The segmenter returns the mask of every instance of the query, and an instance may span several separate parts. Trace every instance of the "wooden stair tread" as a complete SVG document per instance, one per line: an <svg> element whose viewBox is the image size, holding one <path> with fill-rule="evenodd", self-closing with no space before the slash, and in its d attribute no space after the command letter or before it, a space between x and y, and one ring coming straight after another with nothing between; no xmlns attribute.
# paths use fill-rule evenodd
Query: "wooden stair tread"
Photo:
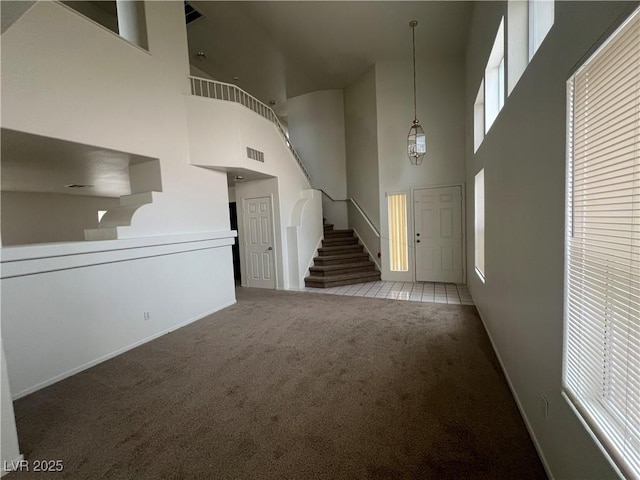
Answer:
<svg viewBox="0 0 640 480"><path fill-rule="evenodd" d="M365 272L361 272L339 275L325 277L321 276L310 276L305 279L305 285L308 287L317 287L322 288L346 285L357 283L365 283L381 279L380 272L376 270L377 271Z"/></svg>
<svg viewBox="0 0 640 480"><path fill-rule="evenodd" d="M339 237L335 238L323 239L322 242L323 246L349 245L358 244L358 239L355 237Z"/></svg>
<svg viewBox="0 0 640 480"><path fill-rule="evenodd" d="M375 266L374 262L370 261L360 261L362 262L349 263L345 263L332 265L328 265L316 266L310 267L310 271L323 271L327 272L346 269L352 268L369 267L373 268Z"/></svg>
<svg viewBox="0 0 640 480"><path fill-rule="evenodd" d="M314 257L314 262L315 260L326 261L330 261L349 260L357 258L361 258L366 257L367 259L369 255L365 252L358 252L354 253L341 254L331 255L325 255Z"/></svg>
<svg viewBox="0 0 640 480"><path fill-rule="evenodd" d="M322 247L318 248L319 253L327 252L331 252L343 250L360 250L364 247L360 244L351 244L347 245L342 245Z"/></svg>
<svg viewBox="0 0 640 480"><path fill-rule="evenodd" d="M344 230L329 230L324 232L325 234L325 239L330 238L350 237L354 236L354 233L353 229L348 229Z"/></svg>

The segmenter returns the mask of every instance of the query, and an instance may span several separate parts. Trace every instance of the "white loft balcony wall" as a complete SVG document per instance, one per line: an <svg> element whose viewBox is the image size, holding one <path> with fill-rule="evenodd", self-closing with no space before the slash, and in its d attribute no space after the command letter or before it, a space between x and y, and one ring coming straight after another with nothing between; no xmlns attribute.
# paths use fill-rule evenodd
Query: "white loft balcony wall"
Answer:
<svg viewBox="0 0 640 480"><path fill-rule="evenodd" d="M135 237L229 229L226 193L226 175L219 172L198 169L189 165L187 130L183 96L189 90L187 43L181 2L147 2L146 10L149 44L149 53L58 2L39 2L2 34L2 127L14 130L137 154L160 159L163 192L157 203L140 208L124 236Z"/></svg>
<svg viewBox="0 0 640 480"><path fill-rule="evenodd" d="M221 169L231 169L240 168L283 179L285 177L294 184L306 189L310 188L310 183L290 151L285 139L274 123L239 103L196 96L185 96L187 116L190 157L190 164L206 167ZM247 146L264 153L264 163L247 157Z"/></svg>

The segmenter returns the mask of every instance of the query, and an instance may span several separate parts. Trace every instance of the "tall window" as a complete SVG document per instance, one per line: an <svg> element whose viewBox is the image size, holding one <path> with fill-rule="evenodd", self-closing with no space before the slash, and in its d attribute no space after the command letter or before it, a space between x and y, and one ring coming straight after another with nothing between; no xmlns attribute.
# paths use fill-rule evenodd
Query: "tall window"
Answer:
<svg viewBox="0 0 640 480"><path fill-rule="evenodd" d="M406 193L398 193L396 194L388 194L389 229L390 267L390 271L408 271L407 231L407 222Z"/></svg>
<svg viewBox="0 0 640 480"><path fill-rule="evenodd" d="M507 48L508 94L510 94L526 69L529 59L528 36L528 10L529 8L527 0L509 0L507 7Z"/></svg>
<svg viewBox="0 0 640 480"><path fill-rule="evenodd" d="M554 21L554 11L555 5L553 0L529 0L529 61L533 57L544 39L553 25Z"/></svg>
<svg viewBox="0 0 640 480"><path fill-rule="evenodd" d="M479 89L474 105L474 153L475 153L483 141L485 132L484 125L484 78L480 85Z"/></svg>
<svg viewBox="0 0 640 480"><path fill-rule="evenodd" d="M505 90L504 85L504 19L502 19L498 30L485 72L485 131L487 133L504 104L504 94Z"/></svg>
<svg viewBox="0 0 640 480"><path fill-rule="evenodd" d="M563 382L565 394L617 467L629 478L640 478L640 84L640 8L568 81L568 153L567 170L565 338Z"/></svg>
<svg viewBox="0 0 640 480"><path fill-rule="evenodd" d="M484 283L485 277L485 250L484 246L485 234L485 206L484 183L484 168L475 176L475 235L475 270Z"/></svg>

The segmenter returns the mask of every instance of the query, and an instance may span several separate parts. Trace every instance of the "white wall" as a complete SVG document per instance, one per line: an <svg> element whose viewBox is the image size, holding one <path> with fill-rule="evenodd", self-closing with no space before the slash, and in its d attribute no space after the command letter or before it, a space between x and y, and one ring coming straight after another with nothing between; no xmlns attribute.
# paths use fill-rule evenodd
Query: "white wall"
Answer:
<svg viewBox="0 0 640 480"><path fill-rule="evenodd" d="M84 228L97 228L98 224L97 214L98 210L106 210L117 207L120 200L116 198L44 193L2 191L1 196L2 220L2 244L6 246L12 245L68 241L84 241Z"/></svg>
<svg viewBox="0 0 640 480"><path fill-rule="evenodd" d="M3 341L1 347L1 357L0 366L1 372L0 395L1 399L0 436L0 460L2 463L0 470L0 476L5 474L5 465L10 467L12 461L14 465L22 458L20 454L12 400L6 364Z"/></svg>
<svg viewBox="0 0 640 480"><path fill-rule="evenodd" d="M12 396L22 396L169 330L202 317L235 301L229 222L226 174L190 165L184 96L190 91L187 76L189 71L183 4L179 2L146 2L145 9L150 52L144 51L58 2L39 2L2 34L2 127L159 159L162 178L162 192L154 195L153 203L136 210L131 227L122 228L124 239L108 242L80 242L7 247L2 248L2 332ZM152 313L149 321L144 322L143 311Z"/></svg>
<svg viewBox="0 0 640 480"><path fill-rule="evenodd" d="M301 276L304 277L312 263L323 234L322 227L322 214L319 191L292 187L278 178L235 183L238 224L238 236L240 251L242 285L247 287L246 276L247 267L244 253L245 235L243 206L246 198L271 197L274 217L275 263L277 281L276 289L297 289L302 288Z"/></svg>
<svg viewBox="0 0 640 480"><path fill-rule="evenodd" d="M413 88L412 67L409 62L385 62L376 64L376 99L377 113L380 203L379 209L381 230L382 274L384 279L413 281L415 277L413 218L411 191L416 188L461 184L465 182L464 62L463 58L420 60L416 61L417 77L417 116L427 136L427 153L421 166L412 166L407 155L406 138L413 120ZM397 193L403 191L407 193L408 218L409 272L390 272L389 258L388 213L386 193Z"/></svg>
<svg viewBox="0 0 640 480"><path fill-rule="evenodd" d="M23 396L169 331L201 318L235 302L231 248L234 236L231 231L207 234L192 234L128 240L64 243L34 246L4 247L2 254L2 338L5 348L11 390L14 398ZM149 312L150 318L145 321L144 312Z"/></svg>
<svg viewBox="0 0 640 480"><path fill-rule="evenodd" d="M378 137L376 93L376 76L375 67L372 67L344 90L344 107L345 113L347 188L348 197L355 199L375 228L380 231L379 173L378 156ZM358 233L362 242L376 260L380 251L380 240L374 231L365 232L369 229L366 221L354 206L348 206L349 226L358 229Z"/></svg>
<svg viewBox="0 0 640 480"><path fill-rule="evenodd" d="M348 224L346 200L347 196L346 157L344 107L343 90L323 90L288 99L287 103L290 140L304 163L311 177L311 183L314 188L323 190L335 200L343 200L334 202L323 196L324 217L338 229L346 229Z"/></svg>
<svg viewBox="0 0 640 480"><path fill-rule="evenodd" d="M163 192L158 202L137 211L131 228L124 229L124 235L130 237L209 231L228 228L228 211L226 197L226 174L219 172L189 166L188 138L183 95L189 92L189 67L183 5L178 2L147 2L145 8L149 46L149 53L133 45L116 34L88 20L73 10L57 2L39 2L16 22L2 37L2 126L10 129L159 158L162 175Z"/></svg>
<svg viewBox="0 0 640 480"><path fill-rule="evenodd" d="M621 20L620 15L633 9L637 2L556 2L555 24L522 76L477 152L473 155L473 104L500 19L506 12L506 2L486 2L475 4L468 46L467 61L466 117L467 121L466 161L469 241L467 247L468 265L473 265L473 178L480 168L485 168L485 262L486 284L481 282L471 268L468 277L470 291L491 337L522 410L552 476L557 479L614 479L616 475L561 395L563 324L564 214L565 190L566 83L571 71L606 31ZM549 400L549 416L544 418L541 395Z"/></svg>
<svg viewBox="0 0 640 480"><path fill-rule="evenodd" d="M275 223L274 227L277 288L281 289L298 288L298 280L289 274L298 268L289 265L289 258L298 258L297 246L289 244L287 227L295 226L294 209L299 200L305 197L305 191L310 190L310 183L288 148L285 140L274 123L238 103L199 97L187 96L185 100L189 129L189 141L192 164L218 168L229 168L249 170L273 178L235 183L235 198L238 210L238 231L242 272L246 272L244 257L244 235L242 206L245 199L272 195ZM264 163L247 157L246 146L264 152ZM246 274L242 274L242 284L246 286ZM323 212L317 211L320 224ZM305 271L309 264L298 266Z"/></svg>

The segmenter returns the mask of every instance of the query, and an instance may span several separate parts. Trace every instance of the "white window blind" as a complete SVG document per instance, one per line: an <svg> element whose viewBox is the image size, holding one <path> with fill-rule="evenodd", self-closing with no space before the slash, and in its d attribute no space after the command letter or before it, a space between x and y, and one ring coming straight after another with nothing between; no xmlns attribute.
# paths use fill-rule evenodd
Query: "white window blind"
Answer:
<svg viewBox="0 0 640 480"><path fill-rule="evenodd" d="M475 176L475 233L475 270L484 282L485 274L485 253L484 255L485 219L484 176L484 168Z"/></svg>
<svg viewBox="0 0 640 480"><path fill-rule="evenodd" d="M638 9L573 76L568 83L568 145L565 331L564 370L563 377L565 394L620 471L628 478L640 479L640 15Z"/></svg>
<svg viewBox="0 0 640 480"><path fill-rule="evenodd" d="M389 229L390 271L408 271L407 229L406 198L406 193L399 193L397 194L388 194Z"/></svg>

